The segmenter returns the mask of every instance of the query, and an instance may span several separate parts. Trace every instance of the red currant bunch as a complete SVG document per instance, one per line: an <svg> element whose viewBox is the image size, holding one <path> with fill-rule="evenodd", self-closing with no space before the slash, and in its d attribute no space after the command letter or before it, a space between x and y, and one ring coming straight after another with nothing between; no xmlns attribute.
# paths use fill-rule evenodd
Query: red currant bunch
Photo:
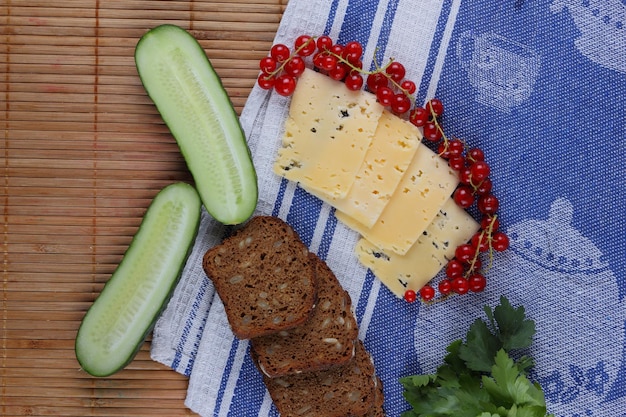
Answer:
<svg viewBox="0 0 626 417"><path fill-rule="evenodd" d="M381 68L377 67L374 71L368 72L367 77L366 84L369 91L376 95L378 102L384 106L391 109L396 115L403 115L410 111L414 101L413 95L416 90L416 86L414 82L405 78L406 70L403 64L392 60L385 66Z"/></svg>
<svg viewBox="0 0 626 417"><path fill-rule="evenodd" d="M362 59L363 47L359 42L353 41L343 45L336 43L329 37L325 35L316 38L308 35L301 35L294 41L293 52L285 44L277 44L273 45L268 56L260 60L260 67L261 73L256 81L260 87L268 90L273 89L279 94L285 96L290 96L295 90L297 79L304 71L307 66L307 60L310 56L311 65L333 79L344 82L349 89L355 91L361 89L363 85L362 68Z"/></svg>
<svg viewBox="0 0 626 417"><path fill-rule="evenodd" d="M257 83L261 88L269 90L272 89L282 96L290 96L295 90L296 84L296 80L304 71L306 67L305 58L311 55L315 50L315 40L311 37L307 35L302 35L295 40L293 52L287 45L279 43L272 46L268 55L260 60L259 65L261 72L257 79Z"/></svg>
<svg viewBox="0 0 626 417"><path fill-rule="evenodd" d="M490 177L491 171L490 165L485 161L484 151L479 148L469 148L464 141L457 139L448 140L444 132L440 120L444 107L439 99L433 98L427 102L424 108L416 107L411 111L410 120L417 126L423 127L424 138L432 142L437 147L439 155L448 161L449 166L459 174L459 184L452 196L457 205L465 209L469 209L475 206L481 218L479 231L466 243L456 248L454 257L446 265L444 278L439 281L437 289L443 298L453 294L462 294L484 291L487 282L485 275L486 270L483 266L482 255L486 253L491 261L494 251L499 252L509 248L509 238L505 233L499 230L500 224L498 216L499 200L493 193L493 184ZM430 283L420 290L421 300L430 301L435 298L435 289Z"/></svg>
<svg viewBox="0 0 626 417"><path fill-rule="evenodd" d="M317 50L313 57L313 66L319 71L338 81L343 81L348 89L355 91L360 90L363 85L362 69L363 65L362 61L363 47L359 42L353 41L349 42L344 45L335 42L329 37L325 35L319 37L316 42Z"/></svg>
<svg viewBox="0 0 626 417"><path fill-rule="evenodd" d="M365 85L370 92L376 95L378 102L399 116L408 115L408 119L418 127L423 127L425 136L433 140L441 138L440 133L432 122L432 116L442 114L443 108L440 101L436 99L431 100L431 112L423 107L414 107L416 87L414 82L405 78L406 72L404 65L397 61L391 59L384 67L375 62L375 68L369 72L363 69L363 47L358 41L352 41L343 45L335 42L328 36L313 37L308 35L300 35L293 44L293 51L283 43L273 45L268 56L260 60L260 74L257 81L260 87L268 90L273 89L279 94L289 96L294 92L297 79L308 65L335 80L344 82L347 88L354 91L360 90Z"/></svg>

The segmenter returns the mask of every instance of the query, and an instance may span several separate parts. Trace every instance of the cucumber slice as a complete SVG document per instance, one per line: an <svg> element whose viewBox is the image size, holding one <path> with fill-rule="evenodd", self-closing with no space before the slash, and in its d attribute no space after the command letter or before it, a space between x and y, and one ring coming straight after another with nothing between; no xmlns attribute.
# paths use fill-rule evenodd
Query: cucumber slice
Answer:
<svg viewBox="0 0 626 417"><path fill-rule="evenodd" d="M152 329L159 314L166 305L194 242L200 219L201 201L193 186L183 183L174 183L166 187L158 193L146 212L139 228L119 265L83 318L75 340L75 351L77 359L84 370L94 376L108 376L120 370L132 361L146 337Z"/></svg>
<svg viewBox="0 0 626 417"><path fill-rule="evenodd" d="M193 178L205 208L217 220L225 224L240 224L253 214L258 199L257 178L245 136L236 113L219 77L214 70L203 49L193 36L178 26L167 24L150 29L138 42L135 52L135 62L142 83L177 142Z"/></svg>

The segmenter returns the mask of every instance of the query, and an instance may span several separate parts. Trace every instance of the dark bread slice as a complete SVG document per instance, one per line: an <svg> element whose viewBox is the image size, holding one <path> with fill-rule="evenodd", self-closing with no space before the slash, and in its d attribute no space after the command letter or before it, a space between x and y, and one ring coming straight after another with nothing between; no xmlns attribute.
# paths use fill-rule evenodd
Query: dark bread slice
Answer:
<svg viewBox="0 0 626 417"><path fill-rule="evenodd" d="M374 367L371 357L359 340L357 344L355 357L346 365L334 367L328 370L304 373L275 378L263 376L265 384L276 407L282 417L363 417L374 407L376 393Z"/></svg>
<svg viewBox="0 0 626 417"><path fill-rule="evenodd" d="M349 362L354 355L358 332L357 322L352 312L350 295L344 290L333 272L323 260L314 255L318 290L318 301L309 320L302 325L292 329L252 339L252 354L262 372L269 377L276 377L296 373L322 370Z"/></svg>
<svg viewBox="0 0 626 417"><path fill-rule="evenodd" d="M384 395L382 382L380 378L376 377L375 382L376 386L375 391L375 395L374 404L366 416L367 417L386 417L386 415L383 407L384 403Z"/></svg>
<svg viewBox="0 0 626 417"><path fill-rule="evenodd" d="M258 216L252 218L248 223L219 245L207 251L203 259L203 268L207 275L214 283L216 290L224 305L227 317L234 334L241 339L257 337L292 328L303 324L309 317L316 301L317 289L315 274L315 259L293 229L279 218L268 216Z"/></svg>

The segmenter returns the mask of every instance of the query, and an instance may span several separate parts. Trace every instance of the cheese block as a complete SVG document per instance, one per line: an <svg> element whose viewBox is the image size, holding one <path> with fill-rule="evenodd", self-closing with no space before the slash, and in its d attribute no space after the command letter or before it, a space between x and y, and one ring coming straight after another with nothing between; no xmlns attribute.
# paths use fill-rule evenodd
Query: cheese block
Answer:
<svg viewBox="0 0 626 417"><path fill-rule="evenodd" d="M329 199L313 190L310 192L358 222L367 227L373 226L390 200L402 177L414 156L422 138L420 130L409 122L400 118L385 110L379 120L378 126L364 160L356 176L354 183L346 197L342 198Z"/></svg>
<svg viewBox="0 0 626 417"><path fill-rule="evenodd" d="M364 160L366 154L378 125L383 109L373 94L363 91L350 91L343 82L336 81L325 75L307 69L300 77L290 105L289 115L285 123L285 131L274 167L274 172L290 180L298 182L303 188L327 199L344 198L348 193Z"/></svg>
<svg viewBox="0 0 626 417"><path fill-rule="evenodd" d="M434 219L439 210L449 198L459 182L457 174L449 167L447 162L422 143L418 148L412 161L391 199L374 225L369 228L340 212L336 213L337 218L349 227L355 230L380 249L402 255L406 254L422 233Z"/></svg>
<svg viewBox="0 0 626 417"><path fill-rule="evenodd" d="M399 255L392 252L382 251L370 242L362 238L357 244L355 251L360 262L365 266L371 269L378 279L396 295L401 298L407 289L417 291L432 279L454 256L455 249L460 245L467 242L479 229L479 225L465 210L460 208L450 197L438 212L434 220L405 255Z"/></svg>

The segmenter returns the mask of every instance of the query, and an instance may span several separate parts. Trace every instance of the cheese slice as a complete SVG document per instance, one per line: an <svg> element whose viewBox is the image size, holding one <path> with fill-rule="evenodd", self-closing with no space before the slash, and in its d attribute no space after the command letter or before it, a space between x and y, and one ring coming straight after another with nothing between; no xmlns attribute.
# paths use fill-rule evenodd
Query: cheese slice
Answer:
<svg viewBox="0 0 626 417"><path fill-rule="evenodd" d="M421 144L416 151L414 158L389 202L376 222L370 229L341 212L336 213L337 218L349 227L358 232L369 241L380 249L402 255L406 254L433 220L443 205L449 198L459 182L457 174L449 168L448 163L423 144Z"/></svg>
<svg viewBox="0 0 626 417"><path fill-rule="evenodd" d="M465 210L460 208L450 197L438 212L434 220L405 255L399 255L392 252L382 251L373 244L365 239L360 239L355 249L359 261L365 266L371 269L375 276L398 297L402 297L407 289L411 289L417 292L426 284L454 257L455 249L460 245L467 242L479 229L479 225Z"/></svg>
<svg viewBox="0 0 626 417"><path fill-rule="evenodd" d="M273 172L290 180L298 182L303 188L328 199L344 198L348 193L364 160L366 154L378 125L383 109L373 94L363 91L350 91L343 82L336 81L325 75L307 69L300 77L290 105L289 115L285 123L285 131Z"/></svg>
<svg viewBox="0 0 626 417"><path fill-rule="evenodd" d="M367 227L373 226L390 200L415 154L422 138L421 132L412 124L385 110L379 120L378 127L353 184L346 197L342 198L329 199L313 190L311 192L357 222Z"/></svg>

